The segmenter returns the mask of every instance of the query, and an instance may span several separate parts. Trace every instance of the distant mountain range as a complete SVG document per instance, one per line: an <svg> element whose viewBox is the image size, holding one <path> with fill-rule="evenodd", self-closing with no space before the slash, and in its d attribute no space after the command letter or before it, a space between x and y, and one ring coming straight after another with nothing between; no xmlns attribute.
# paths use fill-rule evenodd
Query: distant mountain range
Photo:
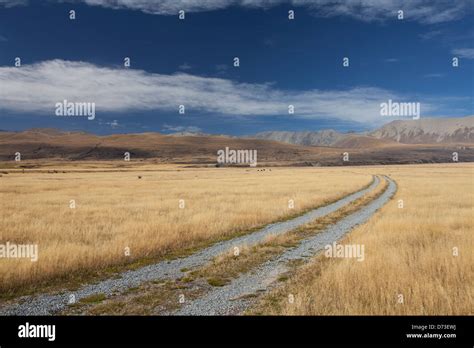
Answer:
<svg viewBox="0 0 474 348"><path fill-rule="evenodd" d="M301 132L275 131L264 132L258 133L249 137L260 139L272 140L291 144L309 146L320 146L360 148L362 147L385 146L393 144L395 142L405 144L426 144L449 143L470 143L474 142L474 116L469 116L460 118L428 118L416 120L399 120L393 121L374 131L367 133L340 133L334 130L311 131Z"/></svg>
<svg viewBox="0 0 474 348"><path fill-rule="evenodd" d="M452 162L452 152L459 152L459 162L474 162L474 116L460 118L435 118L419 120L393 121L378 129L367 133L340 133L333 130L327 130L311 132L263 132L250 137L236 137L190 133L178 133L167 135L156 133L120 134L101 136L84 132L73 132L54 129L32 129L21 132L0 132L0 161L5 161L0 166L16 166L27 168L36 165L26 163L30 160L44 159L51 160L123 160L125 152L130 152L132 160L144 160L156 163L173 163L197 166L211 166L216 165L217 152L227 148L238 150L258 150L258 165L280 165L303 166L385 164ZM345 152L350 153L350 161L343 164L341 155ZM17 163L13 162L16 152L20 152L22 161Z"/></svg>
<svg viewBox="0 0 474 348"><path fill-rule="evenodd" d="M260 139L272 140L282 142L299 145L310 146L331 146L337 142L345 137L346 135L333 130L322 130L320 131L308 131L302 132L280 131L270 131L258 133L254 135L249 137Z"/></svg>
<svg viewBox="0 0 474 348"><path fill-rule="evenodd" d="M458 118L428 118L416 120L398 120L391 122L376 130L369 134L378 139L389 139L400 143L411 144L442 143L470 143L474 142L474 116Z"/></svg>

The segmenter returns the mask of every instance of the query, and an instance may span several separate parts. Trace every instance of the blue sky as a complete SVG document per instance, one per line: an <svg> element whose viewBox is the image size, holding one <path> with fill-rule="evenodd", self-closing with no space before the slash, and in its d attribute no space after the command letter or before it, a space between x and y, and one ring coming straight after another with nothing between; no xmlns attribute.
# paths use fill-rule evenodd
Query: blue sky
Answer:
<svg viewBox="0 0 474 348"><path fill-rule="evenodd" d="M341 131L370 129L392 120L379 115L380 103L388 101L421 102L421 117L447 117L473 115L474 37L474 18L472 1L343 1L319 1L318 5L306 0L212 0L197 2L162 0L149 1L111 0L55 1L0 0L0 130L20 130L36 127L55 127L72 130L84 130L101 134L157 131L161 132L192 131L240 135L269 130L315 130L333 128ZM83 117L59 117L55 115L55 103L64 100L96 103L96 116L93 121ZM131 57L131 68L123 67L124 57ZM178 20L179 9L185 9L185 20ZM69 10L76 10L76 20L69 20ZM295 20L288 20L288 10L295 10ZM459 67L452 67L452 57L459 57ZM398 9L404 10L404 20L397 20ZM233 67L234 56L240 58L240 67ZM349 67L342 67L343 57L349 57ZM21 58L21 67L14 66L16 56ZM185 105L185 114L178 114L179 105ZM289 104L294 105L295 114L288 114Z"/></svg>

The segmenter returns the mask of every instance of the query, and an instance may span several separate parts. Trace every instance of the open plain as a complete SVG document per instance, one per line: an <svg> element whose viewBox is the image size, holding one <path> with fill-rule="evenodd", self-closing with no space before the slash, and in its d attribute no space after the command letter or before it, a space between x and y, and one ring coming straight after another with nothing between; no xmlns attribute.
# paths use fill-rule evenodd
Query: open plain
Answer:
<svg viewBox="0 0 474 348"><path fill-rule="evenodd" d="M35 162L32 169L5 168L0 179L1 203L0 240L12 243L38 245L38 259L35 263L28 259L2 259L0 266L2 301L6 306L16 302L20 296L73 291L89 286L84 293L94 300L81 310L77 305L74 312L117 314L113 308L122 308L121 314L147 314L131 304L144 298L157 298L156 289L150 289L150 279L170 278L168 273L159 273L161 265L176 259L179 265L194 265L194 269L173 269L173 262L168 267L173 282L186 281L188 287L206 278L206 285L195 296L204 298L213 294L212 287L228 286L231 290L244 277L253 277L263 265L288 253L340 223L345 216L356 218L387 187L383 175L396 183L396 194L353 227L349 226L333 242L364 245L365 254L362 263L353 258L326 258L323 250L308 249L302 262L285 270L279 281L272 279L251 295L252 301L241 307L237 313L270 314L464 314L472 312L472 269L473 191L472 181L474 166L466 163L456 164L289 168L268 167L246 168L189 168L177 165L133 164L90 162ZM111 298L98 290L102 285L88 285L114 278L128 279L134 272L141 277L128 284L136 291ZM261 231L279 231L277 238L249 239ZM159 289L161 293L172 293L177 298L183 287L174 283L175 289ZM325 212L305 220L298 217L317 208ZM199 259L200 250L213 250L199 262L185 262ZM177 301L178 307L167 308L164 312L189 308ZM233 253L237 244L241 253L227 258L227 251ZM141 293L138 300L127 298Z"/></svg>

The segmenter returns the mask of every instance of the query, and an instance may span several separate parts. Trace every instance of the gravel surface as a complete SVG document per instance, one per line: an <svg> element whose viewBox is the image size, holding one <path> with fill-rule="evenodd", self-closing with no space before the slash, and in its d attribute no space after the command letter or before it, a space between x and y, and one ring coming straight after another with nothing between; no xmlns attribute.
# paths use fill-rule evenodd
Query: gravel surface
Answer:
<svg viewBox="0 0 474 348"><path fill-rule="evenodd" d="M266 262L252 272L244 274L227 285L222 287L216 288L202 297L186 304L172 315L236 315L241 313L256 301L254 294L267 290L272 287L279 276L288 271L288 262L313 256L322 250L327 245L337 241L356 226L364 223L396 193L396 183L387 177L389 184L384 193L363 208L339 221L322 232L302 241L298 246L288 250L274 259Z"/></svg>
<svg viewBox="0 0 474 348"><path fill-rule="evenodd" d="M71 295L75 296L75 301L97 294L103 294L108 297L114 293L119 293L148 281L163 279L176 279L185 275L182 269L189 269L201 266L209 262L215 257L238 246L245 245L249 246L257 244L270 235L278 235L289 231L316 219L331 213L354 201L373 189L379 184L379 177L374 177L372 183L366 188L345 197L329 205L315 209L293 219L268 225L262 229L250 234L217 243L207 248L201 250L189 256L169 261L164 261L137 269L124 272L115 277L82 287L76 291L23 297L13 304L7 305L0 308L0 315L51 315L67 307Z"/></svg>

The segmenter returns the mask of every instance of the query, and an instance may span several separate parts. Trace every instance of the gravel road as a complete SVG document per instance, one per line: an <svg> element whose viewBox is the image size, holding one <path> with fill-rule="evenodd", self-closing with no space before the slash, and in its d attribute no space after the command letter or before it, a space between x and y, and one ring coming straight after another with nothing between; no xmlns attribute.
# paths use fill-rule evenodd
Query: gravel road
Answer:
<svg viewBox="0 0 474 348"><path fill-rule="evenodd" d="M51 315L67 307L71 295L74 295L76 301L95 294L103 294L108 297L113 293L119 293L148 281L163 279L178 279L186 274L181 269L189 269L201 266L209 262L215 257L238 246L246 245L251 246L263 241L268 235L278 235L289 231L316 219L331 213L354 201L375 188L380 180L375 175L371 184L366 188L349 195L333 203L310 211L293 219L268 225L260 230L253 233L228 240L216 243L189 256L169 261L163 261L134 270L124 272L115 277L92 284L86 285L76 291L23 297L15 303L0 307L0 315Z"/></svg>
<svg viewBox="0 0 474 348"><path fill-rule="evenodd" d="M287 266L289 261L310 257L321 251L327 245L337 241L356 226L365 222L392 197L396 190L396 183L387 177L389 185L382 195L358 211L342 219L322 232L302 241L298 246L290 249L281 255L263 264L254 271L244 274L227 285L213 290L202 297L186 304L172 315L236 315L241 313L255 302L255 297L246 296L267 290L272 287L279 276L288 270Z"/></svg>

